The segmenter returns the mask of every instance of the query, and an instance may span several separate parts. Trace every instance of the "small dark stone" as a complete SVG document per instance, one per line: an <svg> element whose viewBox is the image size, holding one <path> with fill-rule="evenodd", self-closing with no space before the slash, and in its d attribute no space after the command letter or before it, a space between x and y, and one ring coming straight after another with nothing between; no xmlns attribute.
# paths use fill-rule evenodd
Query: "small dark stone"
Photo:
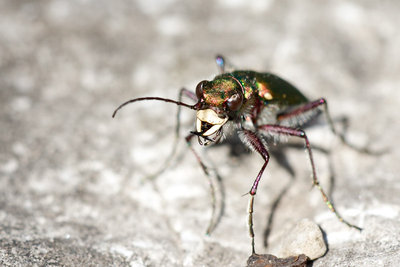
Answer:
<svg viewBox="0 0 400 267"><path fill-rule="evenodd" d="M296 256L292 256L285 258L279 258L273 255L269 254L264 254L260 255L256 254L252 254L249 258L247 262L247 266L250 267L305 267L308 261L308 257L306 255L302 254Z"/></svg>

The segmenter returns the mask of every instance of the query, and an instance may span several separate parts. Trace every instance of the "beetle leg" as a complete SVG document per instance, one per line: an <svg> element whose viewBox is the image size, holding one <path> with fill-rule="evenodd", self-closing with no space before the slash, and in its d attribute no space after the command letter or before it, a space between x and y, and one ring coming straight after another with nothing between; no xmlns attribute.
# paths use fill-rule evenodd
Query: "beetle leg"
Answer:
<svg viewBox="0 0 400 267"><path fill-rule="evenodd" d="M261 125L258 129L263 131L293 136L303 138L308 153L311 166L312 170L313 182L313 186L316 186L319 190L321 194L324 201L328 207L336 216L339 220L350 227L354 228L361 231L361 228L348 222L341 217L328 197L321 186L317 177L313 158L312 153L311 147L307 136L303 130L277 125Z"/></svg>
<svg viewBox="0 0 400 267"><path fill-rule="evenodd" d="M156 178L168 168L177 150L179 140L180 122L180 118L181 106L178 106L176 117L175 136L171 151L165 161L161 166L159 170L152 174L147 177L146 178L146 179L153 180ZM179 92L178 101L181 102L183 97L184 96L185 96L195 101L197 101L197 99L196 95L192 92L184 88L182 88Z"/></svg>
<svg viewBox="0 0 400 267"><path fill-rule="evenodd" d="M332 121L327 111L327 103L325 99L324 98L320 98L320 99L314 101L308 102L294 109L280 113L277 116L277 121L281 121L285 119L294 118L299 116L307 112L307 111L311 111L317 108L322 105L324 105L327 116L328 123L329 123L332 129L331 124L333 125ZM335 133L337 132L333 130Z"/></svg>
<svg viewBox="0 0 400 267"><path fill-rule="evenodd" d="M251 188L249 193L250 195L250 199L248 205L248 224L249 234L251 238L252 242L252 253L255 254L254 230L253 229L253 214L254 198L260 181L263 173L269 161L269 154L266 147L262 141L257 135L257 134L249 130L240 130L240 135L243 141L260 154L265 161L258 174Z"/></svg>
<svg viewBox="0 0 400 267"><path fill-rule="evenodd" d="M237 69L236 67L232 65L230 61L225 60L225 59L221 54L217 55L215 59L216 61L217 66L219 71L219 74L223 74L229 72L231 72Z"/></svg>
<svg viewBox="0 0 400 267"><path fill-rule="evenodd" d="M216 63L219 70L220 74L224 74L225 72L225 61L223 56L221 55L217 55L215 61L216 59Z"/></svg>
<svg viewBox="0 0 400 267"><path fill-rule="evenodd" d="M206 233L208 236L214 230L222 216L223 210L223 203L221 203L221 209L217 217L216 212L216 190L211 178L211 175L206 165L205 165L200 157L196 151L192 146L191 142L192 138L197 135L190 133L185 139L188 146L193 153L204 172L206 176L210 189L211 196L212 200L212 213L209 224L207 228ZM220 179L217 176L217 180L221 183ZM222 195L224 195L223 191L222 190ZM222 196L222 202L223 200L223 196Z"/></svg>
<svg viewBox="0 0 400 267"><path fill-rule="evenodd" d="M345 137L343 133L337 132L334 126L333 121L328 110L328 104L325 98L319 98L319 99L307 103L295 109L291 110L287 112L283 112L277 115L277 120L280 121L287 119L294 118L300 116L305 113L316 109L321 106L323 107L323 111L325 115L327 121L332 133L339 137L342 143L351 148L357 151L368 154L375 154L377 153L365 147L358 147L353 144L348 142Z"/></svg>
<svg viewBox="0 0 400 267"><path fill-rule="evenodd" d="M187 88L182 88L179 93L178 100L178 101L182 101L182 97L185 96L193 100L193 101L197 101L197 98L194 92L191 91L186 89ZM181 106L178 106L178 108L176 116L176 122L177 120L175 131L175 137L177 143L177 139L179 139L180 122L180 118Z"/></svg>

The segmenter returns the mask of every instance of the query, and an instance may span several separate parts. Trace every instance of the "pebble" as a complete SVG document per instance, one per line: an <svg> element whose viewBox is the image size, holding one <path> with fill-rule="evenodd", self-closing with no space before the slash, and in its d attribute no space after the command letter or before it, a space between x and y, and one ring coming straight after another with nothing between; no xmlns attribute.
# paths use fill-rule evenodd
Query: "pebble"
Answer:
<svg viewBox="0 0 400 267"><path fill-rule="evenodd" d="M324 240L322 231L316 223L308 219L303 219L293 227L291 231L282 239L281 244L280 252L278 254L282 257L287 257L297 255L304 254L311 260L317 259L325 254L327 250L327 247Z"/></svg>

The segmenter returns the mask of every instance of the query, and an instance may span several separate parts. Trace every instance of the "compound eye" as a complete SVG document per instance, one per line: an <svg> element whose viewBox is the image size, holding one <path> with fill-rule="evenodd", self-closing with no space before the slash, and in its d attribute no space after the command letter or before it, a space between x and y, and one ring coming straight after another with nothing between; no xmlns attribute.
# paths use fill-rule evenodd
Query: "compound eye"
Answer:
<svg viewBox="0 0 400 267"><path fill-rule="evenodd" d="M200 82L196 87L196 95L199 101L203 96L203 89L204 85L209 81L204 80Z"/></svg>
<svg viewBox="0 0 400 267"><path fill-rule="evenodd" d="M240 94L233 94L227 101L227 107L228 107L230 111L235 111L239 110L242 105L243 100L243 96Z"/></svg>

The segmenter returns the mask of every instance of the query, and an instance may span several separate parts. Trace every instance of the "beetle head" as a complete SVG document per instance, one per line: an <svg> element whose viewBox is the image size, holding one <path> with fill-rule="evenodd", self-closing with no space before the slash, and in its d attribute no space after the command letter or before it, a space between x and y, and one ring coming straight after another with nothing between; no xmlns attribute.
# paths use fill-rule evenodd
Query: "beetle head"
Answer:
<svg viewBox="0 0 400 267"><path fill-rule="evenodd" d="M218 76L212 81L201 81L196 88L196 95L198 99L197 107L196 132L192 132L198 136L199 136L199 143L206 145L212 142L218 142L221 136L222 128L228 120L233 120L242 107L244 97L242 86L238 80L232 76L222 75L224 76Z"/></svg>

